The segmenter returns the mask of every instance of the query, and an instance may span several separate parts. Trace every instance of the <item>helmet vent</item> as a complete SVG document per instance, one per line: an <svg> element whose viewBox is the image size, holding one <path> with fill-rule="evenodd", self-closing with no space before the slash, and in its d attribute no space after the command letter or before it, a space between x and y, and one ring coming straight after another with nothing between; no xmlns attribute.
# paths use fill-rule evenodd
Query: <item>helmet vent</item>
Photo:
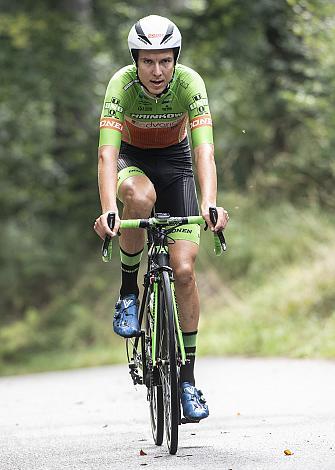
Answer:
<svg viewBox="0 0 335 470"><path fill-rule="evenodd" d="M168 42L169 38L170 40L173 34L174 25L170 24L168 27L165 35L160 43L160 44L164 44L164 43Z"/></svg>
<svg viewBox="0 0 335 470"><path fill-rule="evenodd" d="M146 43L147 44L152 45L151 41L150 41L144 33L144 32L140 24L140 21L138 21L135 26L135 29L139 39Z"/></svg>

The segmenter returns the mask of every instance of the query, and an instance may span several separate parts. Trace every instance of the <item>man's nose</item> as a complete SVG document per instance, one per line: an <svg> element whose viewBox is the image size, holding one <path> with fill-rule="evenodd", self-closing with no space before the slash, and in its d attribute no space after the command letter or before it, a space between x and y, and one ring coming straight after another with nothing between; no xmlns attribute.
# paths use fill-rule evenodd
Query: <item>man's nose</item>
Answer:
<svg viewBox="0 0 335 470"><path fill-rule="evenodd" d="M158 63L154 63L154 67L153 72L155 76L157 76L161 75L162 71L161 73L161 68L159 63L157 62Z"/></svg>

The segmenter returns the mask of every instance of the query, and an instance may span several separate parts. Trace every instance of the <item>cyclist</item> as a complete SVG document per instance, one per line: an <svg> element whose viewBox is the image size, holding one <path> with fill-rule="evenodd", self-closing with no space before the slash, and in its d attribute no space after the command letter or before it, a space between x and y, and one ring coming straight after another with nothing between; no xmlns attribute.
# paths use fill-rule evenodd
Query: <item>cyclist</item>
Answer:
<svg viewBox="0 0 335 470"><path fill-rule="evenodd" d="M157 212L165 212L173 216L187 216L199 214L192 164L192 159L187 134L187 126L189 122L199 184L201 192L201 213L211 230L217 232L223 230L228 221L228 214L222 207L218 207L218 219L214 228L209 217L209 206L216 206L217 183L211 119L205 86L201 77L193 70L178 63L181 46L181 34L176 25L168 19L157 15L152 15L141 19L131 28L128 38L128 45L134 63L119 70L111 79L107 88L100 123L100 135L98 157L98 179L102 213L95 222L94 229L102 239L107 235L114 236L118 233L119 221L116 197L123 203L123 219L150 217L153 209ZM209 415L208 407L201 391L195 388L194 367L199 316L199 299L195 276L195 262L199 247L200 227L187 225L176 229L170 236L175 240L170 249L171 265L174 271L176 292L186 354L188 361L181 369L181 398L184 416L191 420L201 420ZM113 326L115 332L124 337L138 336L140 329L138 318L138 290L137 276L144 244L144 230L140 229L136 231L122 230L120 237L121 277L120 297L116 304ZM116 223L112 232L108 226L107 217L109 211L116 212Z"/></svg>

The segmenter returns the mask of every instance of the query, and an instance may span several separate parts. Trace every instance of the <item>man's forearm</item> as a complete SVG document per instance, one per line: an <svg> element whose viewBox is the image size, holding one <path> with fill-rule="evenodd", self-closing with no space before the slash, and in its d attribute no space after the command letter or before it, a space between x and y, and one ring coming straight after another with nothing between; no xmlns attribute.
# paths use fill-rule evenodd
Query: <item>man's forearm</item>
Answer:
<svg viewBox="0 0 335 470"><path fill-rule="evenodd" d="M217 186L217 178L216 167L214 157L214 146L210 144L202 144L194 149L195 155L195 159L199 184L201 192L201 206L202 210L207 210L209 206L216 206Z"/></svg>
<svg viewBox="0 0 335 470"><path fill-rule="evenodd" d="M117 165L118 149L112 146L103 146L99 148L98 157L98 181L100 198L102 210L102 213L109 211L117 212L116 196L117 180Z"/></svg>

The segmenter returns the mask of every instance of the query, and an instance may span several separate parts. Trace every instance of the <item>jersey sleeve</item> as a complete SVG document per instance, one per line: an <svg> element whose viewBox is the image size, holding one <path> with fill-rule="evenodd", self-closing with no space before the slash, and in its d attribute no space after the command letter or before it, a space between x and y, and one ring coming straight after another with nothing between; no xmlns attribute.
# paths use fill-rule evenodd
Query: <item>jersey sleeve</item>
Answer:
<svg viewBox="0 0 335 470"><path fill-rule="evenodd" d="M188 112L193 148L203 143L208 143L213 144L213 136L212 121L208 101L207 93L204 81L199 74L192 70L191 77L188 78L189 85L185 89L185 98Z"/></svg>
<svg viewBox="0 0 335 470"><path fill-rule="evenodd" d="M112 77L107 87L100 119L100 126L99 147L105 145L113 145L119 149L121 144L121 139L124 120L124 115L126 104L125 100L124 85L121 71L120 71Z"/></svg>

